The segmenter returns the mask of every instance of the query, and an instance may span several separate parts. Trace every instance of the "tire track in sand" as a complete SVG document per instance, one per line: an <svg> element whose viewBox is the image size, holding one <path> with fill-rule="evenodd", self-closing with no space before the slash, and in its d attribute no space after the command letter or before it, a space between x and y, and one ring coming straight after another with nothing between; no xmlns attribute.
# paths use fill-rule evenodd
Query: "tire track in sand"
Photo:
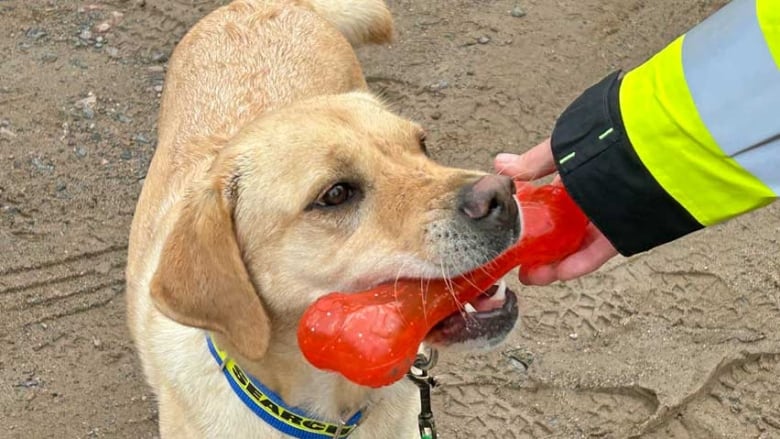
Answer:
<svg viewBox="0 0 780 439"><path fill-rule="evenodd" d="M22 265L0 270L0 314L4 315L0 323L0 332L7 332L9 328L29 325L85 312L108 304L120 293L124 290L124 272L126 245L114 245L103 249L71 255L30 265Z"/></svg>

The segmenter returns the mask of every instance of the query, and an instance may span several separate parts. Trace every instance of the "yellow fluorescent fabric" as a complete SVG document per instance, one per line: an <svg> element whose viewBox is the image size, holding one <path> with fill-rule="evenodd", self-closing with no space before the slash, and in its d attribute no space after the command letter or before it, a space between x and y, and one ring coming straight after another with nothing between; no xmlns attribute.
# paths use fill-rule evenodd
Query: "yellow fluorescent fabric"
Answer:
<svg viewBox="0 0 780 439"><path fill-rule="evenodd" d="M756 5L759 24L773 58L779 70L780 68L780 0L757 0Z"/></svg>
<svg viewBox="0 0 780 439"><path fill-rule="evenodd" d="M682 61L683 35L647 62L625 76L620 89L620 107L627 134L640 159L659 184L701 224L708 226L770 203L776 198L771 189L744 169L734 160L724 154L701 119L687 86Z"/></svg>

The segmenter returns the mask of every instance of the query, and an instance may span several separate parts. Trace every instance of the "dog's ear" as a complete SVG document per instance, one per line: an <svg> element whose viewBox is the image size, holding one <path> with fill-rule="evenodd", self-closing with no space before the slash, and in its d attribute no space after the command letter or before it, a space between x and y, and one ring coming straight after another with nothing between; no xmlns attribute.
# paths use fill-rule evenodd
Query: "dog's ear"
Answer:
<svg viewBox="0 0 780 439"><path fill-rule="evenodd" d="M216 331L228 339L242 356L252 360L260 359L267 349L270 336L270 323L269 318L245 266L237 240L233 220L234 196L228 186L232 184L228 179L215 179L186 194L180 214L164 245L158 267L151 282L151 295L156 306L162 313L181 324Z"/></svg>

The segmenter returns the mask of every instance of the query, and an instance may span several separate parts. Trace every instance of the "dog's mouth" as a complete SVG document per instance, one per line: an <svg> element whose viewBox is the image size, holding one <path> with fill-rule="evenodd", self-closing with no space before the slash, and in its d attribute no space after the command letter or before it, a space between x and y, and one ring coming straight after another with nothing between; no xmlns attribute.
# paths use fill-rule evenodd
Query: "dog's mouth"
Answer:
<svg viewBox="0 0 780 439"><path fill-rule="evenodd" d="M508 288L505 280L501 279L500 281L469 302L465 303L460 311L452 314L434 326L426 337L425 341L436 346L448 346L458 344L473 344L479 347L490 347L502 342L515 326L519 314L516 294Z"/></svg>

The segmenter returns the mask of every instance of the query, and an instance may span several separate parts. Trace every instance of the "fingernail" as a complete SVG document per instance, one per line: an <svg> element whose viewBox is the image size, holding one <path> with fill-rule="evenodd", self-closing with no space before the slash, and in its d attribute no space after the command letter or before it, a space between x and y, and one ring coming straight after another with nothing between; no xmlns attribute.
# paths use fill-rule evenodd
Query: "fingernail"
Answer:
<svg viewBox="0 0 780 439"><path fill-rule="evenodd" d="M515 157L515 155L514 154L504 153L500 153L496 156L495 160L496 162L505 163L512 161L513 157Z"/></svg>

